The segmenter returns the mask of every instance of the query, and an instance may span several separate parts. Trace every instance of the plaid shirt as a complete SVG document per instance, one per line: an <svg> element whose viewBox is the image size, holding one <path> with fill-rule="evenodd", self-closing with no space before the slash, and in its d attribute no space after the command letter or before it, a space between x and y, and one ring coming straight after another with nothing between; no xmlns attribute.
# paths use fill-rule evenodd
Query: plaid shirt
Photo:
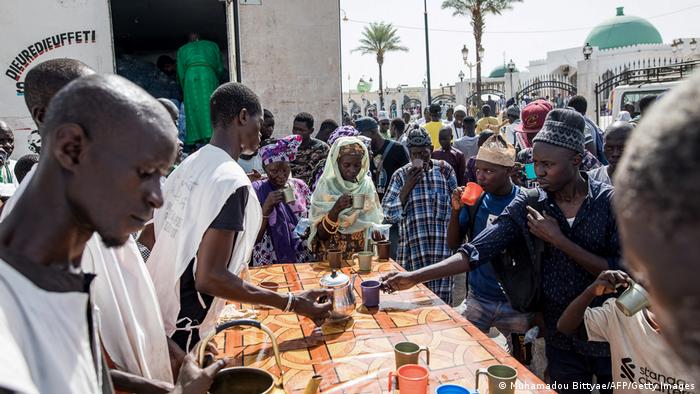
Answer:
<svg viewBox="0 0 700 394"><path fill-rule="evenodd" d="M432 160L432 167L415 186L410 193L406 204L402 206L399 195L407 177L411 164L404 165L394 173L382 203L386 221L390 223L399 223L399 246L397 260L406 270L413 271L437 263L452 255L446 241L447 229L451 213L451 192L458 186L453 168L445 163ZM453 277L448 277L425 283L430 289L449 305L451 305Z"/></svg>

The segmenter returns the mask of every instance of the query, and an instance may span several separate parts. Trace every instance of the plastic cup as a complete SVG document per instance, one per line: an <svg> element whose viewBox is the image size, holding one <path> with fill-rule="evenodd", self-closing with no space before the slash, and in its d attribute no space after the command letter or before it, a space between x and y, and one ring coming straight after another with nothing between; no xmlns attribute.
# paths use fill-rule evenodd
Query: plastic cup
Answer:
<svg viewBox="0 0 700 394"><path fill-rule="evenodd" d="M473 393L469 390L461 386L452 384L446 384L438 386L435 392L437 394L469 394Z"/></svg>
<svg viewBox="0 0 700 394"><path fill-rule="evenodd" d="M465 204L469 206L473 206L477 203L479 198L484 191L482 187L478 184L474 182L468 182L461 197L461 201Z"/></svg>
<svg viewBox="0 0 700 394"><path fill-rule="evenodd" d="M427 394L428 387L429 373L427 368L419 365L411 364L401 366L396 372L389 372L389 391L391 392L394 385L392 380L395 375L398 379L398 386L400 389L401 394Z"/></svg>
<svg viewBox="0 0 700 394"><path fill-rule="evenodd" d="M380 302L380 290L381 282L374 280L361 281L361 285L363 305L369 308L377 307Z"/></svg>

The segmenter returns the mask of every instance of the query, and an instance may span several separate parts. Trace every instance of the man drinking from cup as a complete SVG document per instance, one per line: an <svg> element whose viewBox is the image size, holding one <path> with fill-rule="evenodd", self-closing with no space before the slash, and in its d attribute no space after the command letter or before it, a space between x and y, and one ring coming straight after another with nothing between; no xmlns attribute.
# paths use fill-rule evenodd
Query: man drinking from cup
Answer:
<svg viewBox="0 0 700 394"><path fill-rule="evenodd" d="M450 198L452 191L458 187L454 170L444 162L430 159L433 149L430 137L424 129L416 129L408 133L407 142L412 162L398 169L393 176L383 200L384 212L389 223L399 223L399 248L397 260L406 270L413 271L436 263L451 255L451 251L447 244L446 234L451 212ZM446 277L427 282L426 285L447 304L451 304L453 279Z"/></svg>

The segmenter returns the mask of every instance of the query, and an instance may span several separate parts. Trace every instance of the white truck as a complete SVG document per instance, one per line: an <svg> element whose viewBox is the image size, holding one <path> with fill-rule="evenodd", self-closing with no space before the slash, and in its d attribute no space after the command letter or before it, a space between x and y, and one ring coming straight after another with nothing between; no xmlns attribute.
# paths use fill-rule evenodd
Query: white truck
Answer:
<svg viewBox="0 0 700 394"><path fill-rule="evenodd" d="M28 70L38 63L55 58L74 58L82 61L101 73L121 73L118 66L120 59L128 58L140 64L149 64L155 69L155 61L161 54L176 58L177 49L187 41L188 34L195 32L219 45L231 80L241 80L259 94L265 108L270 109L276 116L276 134L289 134L294 113L306 111L321 119L330 118L341 121L340 34L339 1L303 0L304 6L285 0L236 0L183 0L2 0L0 14L0 120L6 121L15 132L15 148L12 157L16 159L29 152L35 126L24 103L24 79Z"/></svg>
<svg viewBox="0 0 700 394"><path fill-rule="evenodd" d="M681 81L672 81L670 82L649 83L630 85L621 85L614 88L611 92L608 102L608 107L611 111L609 116L601 116L598 126L604 129L616 119L621 111L625 110L630 113L631 119L640 114L639 101L646 96L657 96L662 94L681 83Z"/></svg>

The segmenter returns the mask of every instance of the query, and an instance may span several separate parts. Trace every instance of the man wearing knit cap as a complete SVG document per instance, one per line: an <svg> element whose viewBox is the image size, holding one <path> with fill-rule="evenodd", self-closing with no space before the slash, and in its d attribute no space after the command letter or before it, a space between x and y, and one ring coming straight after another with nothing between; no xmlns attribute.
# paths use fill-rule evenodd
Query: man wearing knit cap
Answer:
<svg viewBox="0 0 700 394"><path fill-rule="evenodd" d="M516 137L517 141L521 148L517 156L516 161L524 165L532 164L534 162L533 157L533 144L534 140L544 125L547 115L552 109L551 103L545 100L540 99L532 102L523 108L521 116L522 120L521 124L515 127ZM600 167L598 160L589 152L584 149L581 167L581 171L589 171ZM525 172L523 172L520 177L519 184L530 188L535 187L537 181L526 177Z"/></svg>
<svg viewBox="0 0 700 394"><path fill-rule="evenodd" d="M569 303L588 287L602 271L619 268L620 251L617 227L612 206L613 187L588 178L580 169L584 153L583 136L585 121L581 115L570 109L554 109L548 115L542 129L534 139L533 154L539 194L536 204L523 193L519 194L493 223L451 257L441 262L414 272L392 273L383 278L386 290L403 290L423 282L474 270L491 261L510 245L517 242L525 242L528 252L514 258L515 261L534 261L535 237L544 241L540 272L541 308L530 308L542 310L549 372L552 383L568 384L568 389L558 389L559 393L580 392L572 389L575 383L591 383L594 375L599 385L611 381L611 366L609 348L606 343L594 343L575 337L567 337L557 331L557 321ZM599 297L592 306L600 306L605 298ZM540 206L541 212L534 209L532 205Z"/></svg>
<svg viewBox="0 0 700 394"><path fill-rule="evenodd" d="M483 231L511 202L521 190L511 182L511 177L515 161L515 149L500 135L492 135L481 147L476 158L477 182L485 191L474 206L467 206L460 200L465 187L460 187L453 192L451 201L452 205L452 212L448 229L448 244L452 250L456 250L464 243L466 238L470 240ZM495 271L491 264L485 264L470 272L468 278L469 290L466 300L458 307L458 311L484 333L488 333L491 327L495 327L507 338L510 349L512 350L511 333L524 333L530 328L532 321L532 314L519 312L512 308L499 282Z"/></svg>
<svg viewBox="0 0 700 394"><path fill-rule="evenodd" d="M452 252L448 246L446 237L447 227L451 213L450 200L451 192L458 187L454 170L444 162L430 159L433 148L430 136L421 128L409 132L407 142L412 162L397 170L392 177L382 203L387 223L399 223L399 247L397 260L407 271L413 271L436 263L450 256ZM450 275L427 282L426 286L446 303L451 306L453 280Z"/></svg>

